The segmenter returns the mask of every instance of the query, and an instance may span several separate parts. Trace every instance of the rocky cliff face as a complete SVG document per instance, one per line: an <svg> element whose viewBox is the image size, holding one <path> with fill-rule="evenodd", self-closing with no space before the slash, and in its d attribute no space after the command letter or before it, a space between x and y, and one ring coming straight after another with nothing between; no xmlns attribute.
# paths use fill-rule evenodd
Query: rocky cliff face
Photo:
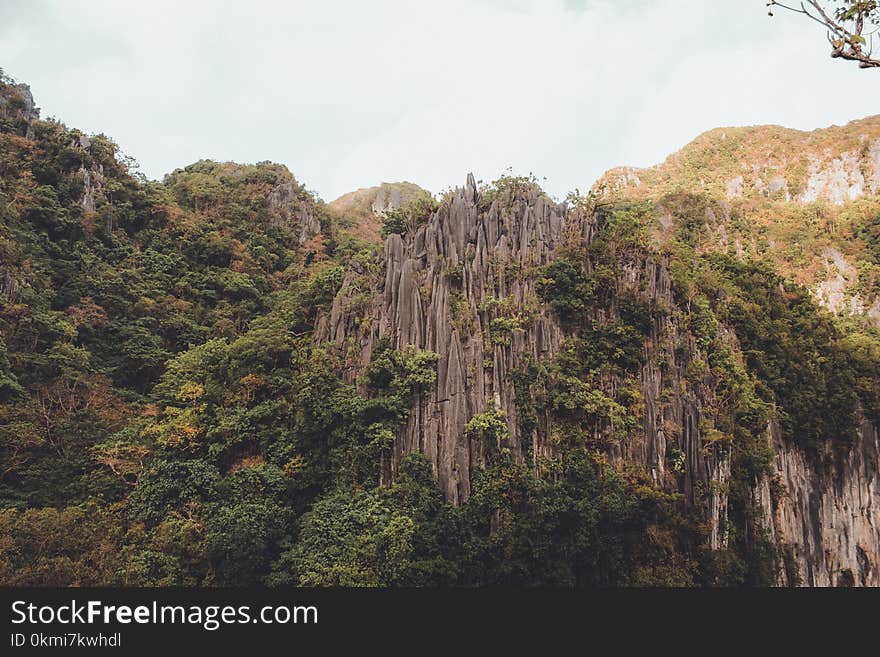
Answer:
<svg viewBox="0 0 880 657"><path fill-rule="evenodd" d="M398 348L413 345L439 354L436 387L416 401L408 421L398 436L387 477L394 477L401 456L417 450L429 458L446 497L460 504L469 498L472 471L482 463L481 447L464 430L469 419L493 406L505 412L515 456L552 454L553 423L549 412L541 413L531 435L521 435L513 373L527 363L552 359L559 351L567 332L538 298L535 278L524 273L557 260L561 247L590 243L601 229L596 217L583 217L533 191L526 195L502 193L487 205L471 177L415 234L389 236L375 271L351 269L329 312L318 319L316 340L333 342L346 356L348 380L354 380L384 335ZM880 585L880 491L877 429L865 420L857 441L835 459L829 472L816 466L802 450L782 439L777 428L768 430L777 476L754 481L754 495L773 541L796 567L801 583L811 585ZM646 358L638 377L642 403L640 428L607 448L607 457L620 467L637 468L663 489L682 493L687 504L700 510L709 527L709 544L714 549L725 547L729 540L728 491L731 475L730 448L707 439L703 411L713 392L685 375L689 365L700 357L692 336L672 312L655 319L644 348ZM663 260L647 257L635 260L618 272L618 284L670 309L675 305L669 271ZM779 583L795 583L790 562ZM725 338L737 349L732 332Z"/></svg>
<svg viewBox="0 0 880 657"><path fill-rule="evenodd" d="M865 256L865 225L871 225L877 213L880 190L880 116L873 116L843 125L805 132L774 126L717 129L705 133L660 164L646 169L613 168L597 183L596 189L616 198L650 200L668 208L675 205L682 194L703 199L716 206L712 217L708 209L705 227L698 236L706 247L725 251L732 245L738 253L773 262L786 276L811 289L819 302L834 313L864 318L880 327L880 299L873 288L875 260ZM715 221L722 214L724 222Z"/></svg>
<svg viewBox="0 0 880 657"><path fill-rule="evenodd" d="M566 209L537 196L527 199L500 199L487 209L479 209L476 184L471 176L465 186L412 236L390 235L385 244L383 271L376 283L376 294L367 307L353 314L350 300L343 291L335 300L330 314L319 321L318 338L350 349L352 367L350 376L367 363L380 337L388 335L396 348L413 345L439 354L437 383L432 393L419 400L396 444L391 466L392 477L401 456L415 450L429 456L446 497L459 503L469 498L471 469L479 459L478 450L465 436L465 425L472 416L484 412L492 404L506 412L515 447L520 445L510 373L527 358L549 358L557 352L563 331L545 310L538 307L534 283L511 274L511 267L537 266L549 263L568 226ZM517 308L534 308L534 315L509 337L509 344L492 341L492 321L501 316L497 301L506 299ZM353 289L351 282L361 274L352 270L342 289ZM543 450L546 436L533 437L538 451Z"/></svg>
<svg viewBox="0 0 880 657"><path fill-rule="evenodd" d="M314 203L310 195L306 195L296 181L289 174L276 184L268 196L267 201L271 227L285 227L293 231L299 245L303 244L308 240L319 234L321 229Z"/></svg>
<svg viewBox="0 0 880 657"><path fill-rule="evenodd" d="M5 83L0 76L0 121L8 123L14 131L28 139L33 139L33 129L31 124L39 118L39 110L36 106L28 84Z"/></svg>
<svg viewBox="0 0 880 657"><path fill-rule="evenodd" d="M755 490L763 512L764 522L775 542L788 550L802 584L810 586L880 586L880 460L880 447L877 429L871 422L862 421L855 442L826 469L816 469L801 451L787 445L780 436L777 426L771 425L769 432L774 454L775 478L761 480ZM774 480L782 489L775 495L770 491ZM782 583L791 584L790 577L783 574Z"/></svg>
<svg viewBox="0 0 880 657"><path fill-rule="evenodd" d="M707 190L733 201L739 199L773 199L807 204L822 201L838 206L880 192L880 116L872 116L846 124L807 132L772 126L719 128L706 132L662 163L646 169L623 167L609 170L600 182L610 189L636 195L656 195L658 191L686 188L690 191Z"/></svg>

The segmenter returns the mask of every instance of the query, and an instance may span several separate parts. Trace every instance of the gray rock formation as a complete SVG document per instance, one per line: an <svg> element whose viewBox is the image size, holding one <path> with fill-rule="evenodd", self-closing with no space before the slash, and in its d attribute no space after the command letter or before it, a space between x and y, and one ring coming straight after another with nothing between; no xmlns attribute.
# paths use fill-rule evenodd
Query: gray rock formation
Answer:
<svg viewBox="0 0 880 657"><path fill-rule="evenodd" d="M311 199L302 193L302 188L291 178L277 183L268 196L267 201L271 227L285 227L293 231L300 246L311 238L320 233L320 225L314 204Z"/></svg>
<svg viewBox="0 0 880 657"><path fill-rule="evenodd" d="M85 214L92 214L96 212L99 199L103 197L104 179L104 164L93 164L88 167L81 165L77 173L83 187L80 204ZM76 138L72 140L71 148L77 148L88 153L92 145L91 139L86 135L81 134ZM108 233L113 229L112 220L108 214L106 229Z"/></svg>
<svg viewBox="0 0 880 657"><path fill-rule="evenodd" d="M32 123L39 119L39 109L35 105L29 86L25 84L3 84L0 80L0 120L4 120L12 124L17 132L28 139L33 139L33 132Z"/></svg>
<svg viewBox="0 0 880 657"><path fill-rule="evenodd" d="M798 200L804 203L810 203L815 202L821 198L826 198L836 205L841 205L848 201L852 201L862 197L865 193L866 183L862 167L862 159L856 152L844 152L829 161L810 155L808 177L805 189Z"/></svg>
<svg viewBox="0 0 880 657"><path fill-rule="evenodd" d="M551 454L551 419L543 416L531 436L520 435L512 374L527 362L553 358L559 351L565 331L537 298L535 277L528 273L555 260L560 247L591 242L598 230L596 218L583 218L534 191L526 195L501 194L487 208L480 198L472 176L414 235L388 237L376 276L352 268L329 313L319 317L315 339L335 344L346 356L348 378L353 382L383 335L397 348L413 345L439 354L436 388L416 401L408 421L396 441L387 477L394 477L401 456L416 451L429 457L445 497L459 504L469 499L471 471L482 463L480 448L464 431L468 420L492 406L505 412L515 456L523 458L523 444L538 456ZM755 481L754 493L770 535L796 561L802 584L880 585L880 490L877 429L864 421L857 442L837 458L832 473L820 472L799 448L783 440L774 428L768 431L784 495L770 495L771 480ZM702 411L711 400L711 389L686 377L687 365L702 357L689 332L679 325L674 312L657 318L645 346L646 360L639 377L644 409L641 429L607 448L610 461L645 471L659 487L682 493L688 504L700 508L709 526L709 543L713 549L727 545L727 486L731 477L730 448L704 437L707 419ZM676 306L666 263L647 256L620 270L618 284L668 308ZM498 335L498 318L513 319L514 330ZM368 285L375 293L366 305L355 298ZM725 332L725 339L737 350L736 336Z"/></svg>
<svg viewBox="0 0 880 657"><path fill-rule="evenodd" d="M868 148L868 155L871 173L869 181L870 185L870 193L875 194L880 193L880 139L874 139Z"/></svg>
<svg viewBox="0 0 880 657"><path fill-rule="evenodd" d="M416 449L430 458L444 494L458 504L469 497L471 469L480 456L465 436L465 424L475 415L486 411L492 405L505 412L515 447L520 445L510 373L527 359L551 358L557 351L563 335L559 325L538 305L534 282L514 272L552 262L554 249L562 242L568 216L566 209L536 194L527 199L500 198L487 210L478 209L476 184L470 175L467 184L410 238L391 234L385 243L383 276L377 283L375 298L364 314L370 321L358 323L344 294L336 297L330 315L319 320L318 339L344 346L351 335L357 338L351 374L367 363L380 337L388 335L395 347L413 345L439 354L437 385L428 397L419 400L395 447L391 468L392 477L401 456ZM521 318L520 326L502 341L492 341L492 321L500 317L502 300L517 308L535 308L534 316ZM539 452L545 441L533 437Z"/></svg>
<svg viewBox="0 0 880 657"><path fill-rule="evenodd" d="M96 194L102 189L104 180L103 169L103 165L89 169L81 167L79 171L83 184L83 194L81 200L81 204L85 212L95 213L96 209Z"/></svg>
<svg viewBox="0 0 880 657"><path fill-rule="evenodd" d="M9 302L14 302L19 288L19 284L14 275L12 268L7 266L4 271L2 287L0 287L0 294Z"/></svg>
<svg viewBox="0 0 880 657"><path fill-rule="evenodd" d="M775 495L771 493L771 480L765 479L758 484L756 492L763 514L765 525L777 544L784 546L789 550L802 584L812 586L880 586L880 446L877 429L869 422L863 420L853 445L835 459L827 471L817 470L807 459L803 452L790 446L780 437L778 427L772 424L769 433L775 456L776 482L780 492ZM781 583L790 584L784 574Z"/></svg>
<svg viewBox="0 0 880 657"><path fill-rule="evenodd" d="M0 96L0 117L4 118L19 119L30 122L39 118L39 111L36 107L32 94L28 85L24 84L8 84Z"/></svg>
<svg viewBox="0 0 880 657"><path fill-rule="evenodd" d="M377 192L374 200L371 205L371 209L374 214L381 214L389 210L400 207L404 204L406 196L403 191L397 188L385 186L381 186Z"/></svg>

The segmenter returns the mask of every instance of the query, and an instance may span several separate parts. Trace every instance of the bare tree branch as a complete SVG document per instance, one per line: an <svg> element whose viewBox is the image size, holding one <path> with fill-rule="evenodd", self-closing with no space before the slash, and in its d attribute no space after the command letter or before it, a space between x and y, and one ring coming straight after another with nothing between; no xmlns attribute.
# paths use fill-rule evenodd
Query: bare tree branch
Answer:
<svg viewBox="0 0 880 657"><path fill-rule="evenodd" d="M865 33L866 26L870 24L877 25L880 20L880 2L874 0L805 0L797 6L774 0L768 0L769 15L773 17L773 8L778 7L790 12L803 15L824 27L827 31L826 36L832 48L831 57L858 62L861 68L880 68L880 59L873 57L873 42L876 30Z"/></svg>

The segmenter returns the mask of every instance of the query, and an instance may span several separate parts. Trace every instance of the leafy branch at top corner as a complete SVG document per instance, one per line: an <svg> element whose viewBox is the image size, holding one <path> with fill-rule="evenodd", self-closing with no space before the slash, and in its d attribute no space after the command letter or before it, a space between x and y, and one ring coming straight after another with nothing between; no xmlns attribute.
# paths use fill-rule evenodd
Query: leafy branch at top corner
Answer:
<svg viewBox="0 0 880 657"><path fill-rule="evenodd" d="M858 62L860 68L880 68L880 58L873 57L874 39L880 28L880 0L807 0L794 4L790 4L776 0L768 0L766 4L769 16L774 16L773 9L777 7L806 17L826 29L826 37L832 49L831 57Z"/></svg>

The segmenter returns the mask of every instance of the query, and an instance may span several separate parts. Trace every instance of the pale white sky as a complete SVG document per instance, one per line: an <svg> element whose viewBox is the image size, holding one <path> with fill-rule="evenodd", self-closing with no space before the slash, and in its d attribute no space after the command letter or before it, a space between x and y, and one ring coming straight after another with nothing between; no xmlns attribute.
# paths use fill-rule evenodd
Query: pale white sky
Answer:
<svg viewBox="0 0 880 657"><path fill-rule="evenodd" d="M202 158L248 162L271 160L286 164L296 177L327 200L353 189L384 181L411 180L435 192L462 183L468 171L488 181L508 168L548 178L545 189L560 197L575 186L585 190L609 167L625 164L645 167L658 162L705 130L718 126L774 123L807 130L880 113L880 70L860 71L855 65L829 59L822 29L792 15L768 18L764 0L447 0L436 2L393 0L184 1L4 0L0 2L0 68L31 86L44 117L55 116L71 127L108 134L154 178Z"/></svg>

